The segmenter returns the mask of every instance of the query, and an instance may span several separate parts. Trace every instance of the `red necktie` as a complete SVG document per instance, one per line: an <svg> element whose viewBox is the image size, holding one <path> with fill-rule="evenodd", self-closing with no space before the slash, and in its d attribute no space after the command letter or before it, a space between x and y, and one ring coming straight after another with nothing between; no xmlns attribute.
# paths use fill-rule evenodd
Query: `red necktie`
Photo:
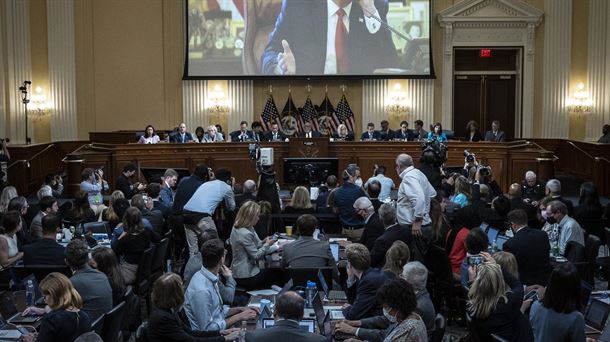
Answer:
<svg viewBox="0 0 610 342"><path fill-rule="evenodd" d="M337 74L348 74L348 62L346 54L347 48L347 36L348 34L346 26L344 24L343 19L346 13L341 7L337 12L338 19L336 29L335 42L335 46L337 69Z"/></svg>

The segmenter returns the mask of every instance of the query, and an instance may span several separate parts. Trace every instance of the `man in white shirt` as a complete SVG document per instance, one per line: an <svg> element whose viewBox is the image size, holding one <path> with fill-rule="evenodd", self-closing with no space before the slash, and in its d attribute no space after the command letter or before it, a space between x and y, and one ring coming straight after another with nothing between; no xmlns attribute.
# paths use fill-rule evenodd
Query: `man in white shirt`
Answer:
<svg viewBox="0 0 610 342"><path fill-rule="evenodd" d="M431 221L429 214L431 199L436 196L436 192L423 173L414 167L412 157L406 154L400 154L396 159L396 170L402 180L398 190L397 211L397 221L401 224L411 225L412 229L412 233L416 236L422 236L422 228L430 227Z"/></svg>
<svg viewBox="0 0 610 342"><path fill-rule="evenodd" d="M370 74L380 68L396 67L397 63L396 49L392 41L390 33L376 18L387 21L388 5L387 1L377 0L331 0L289 1L285 0L262 58L262 74L291 75L331 74Z"/></svg>
<svg viewBox="0 0 610 342"><path fill-rule="evenodd" d="M375 176L369 178L363 187L368 190L368 186L371 181L376 180L380 182L381 186L381 191L379 195L379 200L383 202L384 201L390 198L391 192L395 185L391 178L385 176L386 167L382 165L377 167L377 164L374 172Z"/></svg>
<svg viewBox="0 0 610 342"><path fill-rule="evenodd" d="M552 224L557 223L559 234L558 239L556 243L560 254L565 256L565 249L568 242L571 241L578 243L584 247L585 246L584 231L576 220L568 216L568 211L567 207L563 202L556 200L557 201L552 201L548 204L546 209L547 217L547 223Z"/></svg>

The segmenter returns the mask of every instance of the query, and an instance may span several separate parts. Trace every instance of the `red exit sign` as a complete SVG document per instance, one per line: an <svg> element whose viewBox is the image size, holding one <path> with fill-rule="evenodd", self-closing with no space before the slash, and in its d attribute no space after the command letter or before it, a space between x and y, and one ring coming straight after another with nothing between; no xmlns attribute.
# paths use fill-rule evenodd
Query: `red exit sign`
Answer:
<svg viewBox="0 0 610 342"><path fill-rule="evenodd" d="M492 50L490 49L480 49L480 57L483 58L488 58L492 57Z"/></svg>

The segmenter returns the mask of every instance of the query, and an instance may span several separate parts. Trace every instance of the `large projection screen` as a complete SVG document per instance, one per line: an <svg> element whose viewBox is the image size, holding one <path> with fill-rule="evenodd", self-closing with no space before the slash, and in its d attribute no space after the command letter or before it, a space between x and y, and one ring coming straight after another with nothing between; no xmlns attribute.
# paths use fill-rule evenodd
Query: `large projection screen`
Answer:
<svg viewBox="0 0 610 342"><path fill-rule="evenodd" d="M200 79L254 77L306 77L335 76L434 78L431 49L430 0L186 0L186 44L185 79Z"/></svg>

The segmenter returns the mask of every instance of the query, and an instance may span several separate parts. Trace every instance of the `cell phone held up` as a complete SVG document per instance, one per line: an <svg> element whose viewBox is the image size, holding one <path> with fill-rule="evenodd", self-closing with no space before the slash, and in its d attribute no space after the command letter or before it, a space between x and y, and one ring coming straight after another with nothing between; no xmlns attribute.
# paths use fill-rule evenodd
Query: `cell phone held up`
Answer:
<svg viewBox="0 0 610 342"><path fill-rule="evenodd" d="M468 257L468 265L471 266L475 266L483 263L484 261L482 256L480 255L473 255Z"/></svg>

